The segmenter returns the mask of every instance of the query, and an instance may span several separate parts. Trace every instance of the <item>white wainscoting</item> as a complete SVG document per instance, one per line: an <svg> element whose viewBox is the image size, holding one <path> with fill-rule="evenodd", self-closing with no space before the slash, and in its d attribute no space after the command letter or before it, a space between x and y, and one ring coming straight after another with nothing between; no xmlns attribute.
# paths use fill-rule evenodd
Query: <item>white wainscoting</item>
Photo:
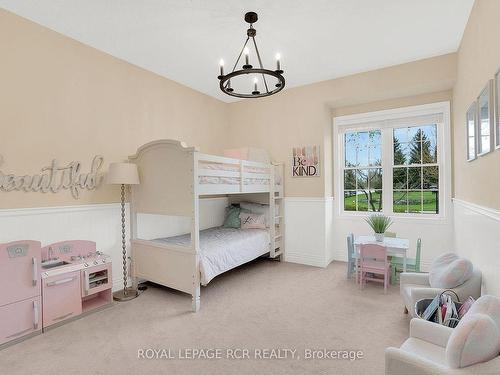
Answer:
<svg viewBox="0 0 500 375"><path fill-rule="evenodd" d="M347 252L346 237L351 232L357 235L370 234L371 230L366 223L363 216L347 216L338 214L337 202L332 198L295 198L285 198L285 226L286 261L321 267L326 267L332 260L341 261L347 261ZM395 224L390 228L399 236L410 240L409 258L415 256L417 238L421 238L423 243L422 254L422 268L426 271L434 258L444 253L453 251L453 218L450 210L445 219L432 219L406 218L398 217L394 218Z"/></svg>
<svg viewBox="0 0 500 375"><path fill-rule="evenodd" d="M156 238L169 237L191 232L191 217L145 214L138 214L137 223L137 237L143 239L150 240ZM217 197L215 198L204 198L200 199L200 230L223 225L225 214L225 209L228 205L228 197Z"/></svg>
<svg viewBox="0 0 500 375"><path fill-rule="evenodd" d="M30 239L41 241L43 246L60 241L78 239L82 239L96 241L98 249L111 256L113 264L113 290L122 289L123 282L122 271L121 224L121 209L120 204L97 204L62 207L29 208L21 209L6 209L0 210L0 242L7 242ZM227 198L209 198L200 200L200 219L203 227L220 224L224 216L224 208L227 204ZM179 230L179 226L174 228L165 225L164 231L160 231L158 227L154 228L158 232L160 237L169 235ZM127 243L129 243L129 236L130 231L127 231ZM129 208L127 203L127 218Z"/></svg>
<svg viewBox="0 0 500 375"><path fill-rule="evenodd" d="M454 232L455 246L458 254L471 260L475 266L479 267L483 274L483 294L490 294L500 297L500 211L479 206L462 200L454 199L454 218L455 228Z"/></svg>
<svg viewBox="0 0 500 375"><path fill-rule="evenodd" d="M326 250L327 246L331 246L332 237L330 232L326 227L331 225L331 218L327 212L332 205L332 198L289 197L285 199L285 261L321 267L326 267L329 262Z"/></svg>
<svg viewBox="0 0 500 375"><path fill-rule="evenodd" d="M123 281L122 273L121 224L121 209L120 204L97 204L87 205L60 207L13 209L0 210L0 242L6 242L29 239L40 241L44 246L61 241L78 239L95 241L99 250L111 256L113 264L113 290L122 289Z"/></svg>

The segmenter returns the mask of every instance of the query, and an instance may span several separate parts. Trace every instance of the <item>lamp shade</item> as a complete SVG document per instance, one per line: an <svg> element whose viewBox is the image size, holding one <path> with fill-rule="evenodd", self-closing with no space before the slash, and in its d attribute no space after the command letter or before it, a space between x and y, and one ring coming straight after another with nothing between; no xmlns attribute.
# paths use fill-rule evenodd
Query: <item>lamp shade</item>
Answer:
<svg viewBox="0 0 500 375"><path fill-rule="evenodd" d="M138 172L137 165L133 163L121 162L111 163L109 166L106 182L108 184L113 184L136 185L140 183L139 178Z"/></svg>

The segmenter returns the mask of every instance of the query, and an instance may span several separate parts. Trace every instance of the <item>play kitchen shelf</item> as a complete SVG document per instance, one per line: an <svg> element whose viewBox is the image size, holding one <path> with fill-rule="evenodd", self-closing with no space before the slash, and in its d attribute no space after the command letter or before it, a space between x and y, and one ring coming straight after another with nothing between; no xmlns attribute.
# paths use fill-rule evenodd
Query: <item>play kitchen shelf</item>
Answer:
<svg viewBox="0 0 500 375"><path fill-rule="evenodd" d="M110 305L112 301L112 281L111 262L110 258L97 251L94 242L88 241L67 241L54 244L42 249L42 254L47 260L42 263L43 317L43 328L53 327L67 321ZM58 264L54 268L53 264Z"/></svg>
<svg viewBox="0 0 500 375"><path fill-rule="evenodd" d="M90 266L89 268L82 271L82 306L83 312L88 312L107 305L112 301L112 295L111 290L112 286L111 269L111 263L104 264Z"/></svg>

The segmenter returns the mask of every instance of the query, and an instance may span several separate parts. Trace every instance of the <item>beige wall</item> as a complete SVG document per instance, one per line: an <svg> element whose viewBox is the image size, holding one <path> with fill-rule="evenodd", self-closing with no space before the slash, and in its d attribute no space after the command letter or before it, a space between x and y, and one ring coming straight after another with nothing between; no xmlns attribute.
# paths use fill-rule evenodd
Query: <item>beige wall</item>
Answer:
<svg viewBox="0 0 500 375"><path fill-rule="evenodd" d="M465 129L463 119L467 107L500 65L500 50L486 47L494 45L493 39L500 29L493 16L500 8L498 1L476 1L459 53L457 74L457 54L451 54L286 90L281 94L265 99L249 100L226 104L91 48L5 11L0 10L0 53L2 57L0 68L0 100L2 107L0 114L0 153L5 158L0 170L5 173L34 174L56 157L62 164L74 160L82 161L84 170L88 170L91 157L96 154L103 154L107 163L124 159L143 143L157 138L176 138L198 146L205 152L220 153L224 147L252 146L267 148L275 159L286 163L286 195L291 196L319 197L332 195L332 116L342 115L451 99L451 91L458 76L453 98L454 121L455 189L458 198L496 208L500 208L500 197L485 191L499 191L500 179L489 178L489 184L471 183L492 175L499 164L500 152L495 152L472 163L465 162ZM0 208L64 205L117 201L117 189L105 186L96 192L85 192L76 202L67 191L56 194L0 192ZM322 172L319 178L291 179L289 170L292 146L317 144L323 147Z"/></svg>
<svg viewBox="0 0 500 375"><path fill-rule="evenodd" d="M220 138L226 131L226 104L89 47L0 9L0 153L5 158L0 168L2 172L20 175L37 173L54 158L65 164L73 160L82 161L84 172L90 168L91 157L96 154L104 155L106 163L123 160L140 145L154 139L171 138L183 140L192 145L199 145L205 152L220 152L225 146ZM0 192L0 208L68 205L117 201L120 195L117 189L104 186L96 192L84 192L77 202L67 190L56 194L48 193Z"/></svg>
<svg viewBox="0 0 500 375"><path fill-rule="evenodd" d="M500 0L476 0L469 19L458 53L457 81L454 91L454 136L453 140L454 148L454 167L455 197L459 199L500 210L500 149L471 162L466 162L466 135L465 116L468 108L478 95L488 81L500 67L500 50L499 46L500 26L499 18L500 12Z"/></svg>
<svg viewBox="0 0 500 375"><path fill-rule="evenodd" d="M286 162L286 178L285 187L287 196L319 197L332 195L332 137L331 132L333 115L390 108L402 105L422 104L435 101L448 100L452 97L450 91L455 82L456 72L456 54L449 54L433 58L318 83L291 89L270 98L242 101L229 104L230 134L230 143L235 147L247 145L269 149L274 159ZM319 145L323 146L322 176L318 178L292 178L289 170L292 147L302 145Z"/></svg>

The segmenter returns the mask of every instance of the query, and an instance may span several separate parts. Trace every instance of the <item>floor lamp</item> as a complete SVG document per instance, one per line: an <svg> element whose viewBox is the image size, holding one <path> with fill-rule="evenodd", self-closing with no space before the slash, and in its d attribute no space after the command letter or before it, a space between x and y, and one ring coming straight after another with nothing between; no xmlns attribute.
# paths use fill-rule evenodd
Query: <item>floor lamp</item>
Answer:
<svg viewBox="0 0 500 375"><path fill-rule="evenodd" d="M139 295L136 289L127 286L127 268L126 245L126 230L125 207L125 195L126 185L135 185L139 184L139 177L136 164L123 162L110 164L107 176L107 184L116 184L121 185L121 212L122 234L123 275L123 289L112 294L115 301L127 301L135 298Z"/></svg>

